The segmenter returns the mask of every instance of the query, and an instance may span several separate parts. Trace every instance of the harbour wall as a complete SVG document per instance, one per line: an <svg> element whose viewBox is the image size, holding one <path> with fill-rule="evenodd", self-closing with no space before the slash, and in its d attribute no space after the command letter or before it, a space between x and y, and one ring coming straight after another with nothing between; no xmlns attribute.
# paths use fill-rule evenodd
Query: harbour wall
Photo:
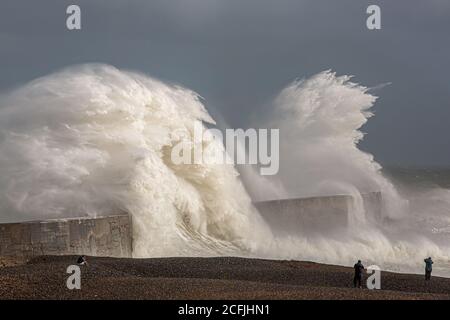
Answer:
<svg viewBox="0 0 450 320"><path fill-rule="evenodd" d="M131 218L128 214L111 216L91 218L77 218L0 224L0 255L7 256L63 255L78 254L97 256L131 257L132 253L132 233Z"/></svg>

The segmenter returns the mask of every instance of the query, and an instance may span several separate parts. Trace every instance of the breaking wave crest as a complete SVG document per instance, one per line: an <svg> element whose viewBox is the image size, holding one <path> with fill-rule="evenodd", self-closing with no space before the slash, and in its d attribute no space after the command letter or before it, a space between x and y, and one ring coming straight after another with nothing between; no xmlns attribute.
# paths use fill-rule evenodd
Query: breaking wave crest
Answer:
<svg viewBox="0 0 450 320"><path fill-rule="evenodd" d="M218 254L251 251L253 225L260 219L232 166L226 165L173 165L170 159L171 147L181 141L192 143L194 121L214 122L205 110L197 94L181 87L167 84L140 74L122 71L107 65L85 65L72 68L35 80L2 99L0 122L2 133L0 145L0 188L2 220L40 219L84 215L98 216L125 211L132 214L134 226L134 252L136 256L162 256Z"/></svg>

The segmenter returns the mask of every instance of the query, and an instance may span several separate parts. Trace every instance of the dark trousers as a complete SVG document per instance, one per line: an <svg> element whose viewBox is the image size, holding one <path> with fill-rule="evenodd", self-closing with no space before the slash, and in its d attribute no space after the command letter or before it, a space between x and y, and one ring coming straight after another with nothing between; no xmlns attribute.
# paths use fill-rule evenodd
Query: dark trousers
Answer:
<svg viewBox="0 0 450 320"><path fill-rule="evenodd" d="M354 284L355 289L356 287L361 288L362 286L362 275L360 274L355 274L353 282Z"/></svg>
<svg viewBox="0 0 450 320"><path fill-rule="evenodd" d="M433 271L429 270L425 270L425 280L431 280L431 272Z"/></svg>

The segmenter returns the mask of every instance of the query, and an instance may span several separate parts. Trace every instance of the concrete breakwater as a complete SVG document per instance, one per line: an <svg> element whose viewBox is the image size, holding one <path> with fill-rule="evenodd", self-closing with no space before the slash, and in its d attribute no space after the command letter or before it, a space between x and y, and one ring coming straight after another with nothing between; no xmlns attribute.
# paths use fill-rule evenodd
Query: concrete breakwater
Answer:
<svg viewBox="0 0 450 320"><path fill-rule="evenodd" d="M350 216L352 210L357 203L353 197L349 195L336 195L334 196L326 196L303 198L284 199L256 202L255 206L263 217L273 229L274 232L279 232L289 234L319 232L333 232L348 227ZM377 221L382 220L382 198L380 192L371 192L373 193L362 194L361 200L362 200L361 206L367 218Z"/></svg>
<svg viewBox="0 0 450 320"><path fill-rule="evenodd" d="M97 256L128 257L132 257L132 235L131 218L128 214L103 217L89 218L88 217L52 220L11 223L0 224L0 255L9 256L61 255L82 254Z"/></svg>

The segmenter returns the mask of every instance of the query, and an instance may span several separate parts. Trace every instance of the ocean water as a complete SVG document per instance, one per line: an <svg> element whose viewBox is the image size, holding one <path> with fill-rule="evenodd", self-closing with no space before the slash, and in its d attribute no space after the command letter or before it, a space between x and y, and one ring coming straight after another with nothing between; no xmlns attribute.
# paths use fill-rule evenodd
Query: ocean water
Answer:
<svg viewBox="0 0 450 320"><path fill-rule="evenodd" d="M437 188L450 189L450 167L438 166L416 167L418 166L388 166L383 169L383 173L393 181L394 181L398 189L402 189L422 191Z"/></svg>

